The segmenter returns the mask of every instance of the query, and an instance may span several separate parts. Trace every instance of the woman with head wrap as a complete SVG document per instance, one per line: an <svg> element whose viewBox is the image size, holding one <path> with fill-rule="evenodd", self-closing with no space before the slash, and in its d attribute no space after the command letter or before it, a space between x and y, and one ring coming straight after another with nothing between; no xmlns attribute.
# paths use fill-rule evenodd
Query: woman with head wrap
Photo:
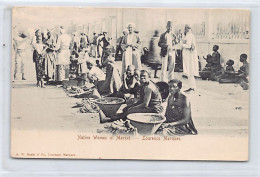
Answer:
<svg viewBox="0 0 260 177"><path fill-rule="evenodd" d="M42 42L47 46L45 60L46 69L45 69L47 80L54 80L54 76L56 64L56 51L55 53L56 48L56 44L55 40L52 35L51 31L48 31L47 34L47 38Z"/></svg>
<svg viewBox="0 0 260 177"><path fill-rule="evenodd" d="M36 74L37 80L37 87L44 87L43 79L45 74L45 55L46 45L44 45L42 41L42 37L40 36L36 39L35 48L35 53L34 51L35 59Z"/></svg>

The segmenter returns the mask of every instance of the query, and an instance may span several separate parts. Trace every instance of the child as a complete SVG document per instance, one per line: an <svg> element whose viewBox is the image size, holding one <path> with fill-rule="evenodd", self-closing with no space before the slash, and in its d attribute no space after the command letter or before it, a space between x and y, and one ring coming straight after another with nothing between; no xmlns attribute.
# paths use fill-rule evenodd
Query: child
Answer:
<svg viewBox="0 0 260 177"><path fill-rule="evenodd" d="M236 77L237 73L235 71L233 67L234 63L234 61L230 59L229 59L226 64L227 66L225 71L219 78L219 83L237 83L239 81L237 75Z"/></svg>
<svg viewBox="0 0 260 177"><path fill-rule="evenodd" d="M127 98L131 95L128 94L133 94L135 95L136 88L140 85L138 80L136 80L135 71L135 66L133 65L129 65L127 68L126 72L123 75L123 81L122 85L118 94L118 97L124 98L125 99L129 99Z"/></svg>
<svg viewBox="0 0 260 177"><path fill-rule="evenodd" d="M202 70L207 70L209 69L205 69L206 68L210 68L212 65L212 57L209 53L205 59L204 55L203 57L206 61L207 63L205 67L205 68Z"/></svg>
<svg viewBox="0 0 260 177"><path fill-rule="evenodd" d="M96 60L96 64L98 68L102 69L102 65L101 65L99 60Z"/></svg>
<svg viewBox="0 0 260 177"><path fill-rule="evenodd" d="M170 96L169 97L165 115L167 124L166 122L162 125L163 131L163 133L168 135L181 134L185 135L186 134L193 134L193 135L197 134L197 131L193 123L191 115L191 105L188 99L185 95L181 93L182 83L180 80L175 79L169 81Z"/></svg>
<svg viewBox="0 0 260 177"><path fill-rule="evenodd" d="M78 53L77 53L74 51L73 51L70 57L70 74L74 74L78 75L78 57L79 57Z"/></svg>
<svg viewBox="0 0 260 177"><path fill-rule="evenodd" d="M140 70L139 69L135 69L134 72L134 77L139 83L140 81Z"/></svg>
<svg viewBox="0 0 260 177"><path fill-rule="evenodd" d="M234 61L230 59L229 59L226 64L227 65L226 70L228 72L234 72L235 71L233 67L234 63Z"/></svg>
<svg viewBox="0 0 260 177"><path fill-rule="evenodd" d="M203 57L206 61L207 63L203 69L203 70L199 72L200 76L201 76L202 80L205 80L209 78L211 74L212 59L212 57L209 53L205 59L204 55Z"/></svg>

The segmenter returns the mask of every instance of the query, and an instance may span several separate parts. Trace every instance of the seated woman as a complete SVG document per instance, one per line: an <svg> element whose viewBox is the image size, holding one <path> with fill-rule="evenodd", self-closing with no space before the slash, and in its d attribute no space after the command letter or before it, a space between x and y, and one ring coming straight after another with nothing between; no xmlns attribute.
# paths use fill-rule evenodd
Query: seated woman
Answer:
<svg viewBox="0 0 260 177"><path fill-rule="evenodd" d="M240 62L244 63L243 64L240 68L239 72L238 70L239 76L240 78L246 82L248 82L248 79L247 78L249 74L249 63L247 61L247 54L241 54L240 57Z"/></svg>
<svg viewBox="0 0 260 177"><path fill-rule="evenodd" d="M129 65L127 68L126 72L123 75L123 82L121 87L117 96L121 98L127 99L130 95L130 94L134 94L136 97L137 93L136 92L140 85L139 81L135 79L135 66L133 65Z"/></svg>
<svg viewBox="0 0 260 177"><path fill-rule="evenodd" d="M191 116L191 105L187 97L180 92L180 91L182 87L182 82L179 80L176 79L169 81L170 97L169 95L165 116L166 116L166 120L167 122L162 125L163 130L163 134L165 135L184 134L182 135L189 134L197 134L197 131L193 123Z"/></svg>
<svg viewBox="0 0 260 177"><path fill-rule="evenodd" d="M106 76L104 81L103 82L99 82L97 86L98 86L98 90L100 94L108 94L109 96L113 96L117 95L118 92L122 85L121 79L120 76L119 71L115 65L113 58L110 56L104 61L103 65L106 69Z"/></svg>
<svg viewBox="0 0 260 177"><path fill-rule="evenodd" d="M160 113L163 111L161 94L160 93L158 88L155 83L150 80L149 73L145 70L141 70L140 75L141 88L140 89L140 100L135 103L127 106L123 109L124 117L125 119L127 115L133 113Z"/></svg>
<svg viewBox="0 0 260 177"><path fill-rule="evenodd" d="M96 85L97 85L98 82L101 81L105 80L106 76L104 72L99 68L96 66L95 65L94 61L88 61L87 63L87 67L89 70L89 72L87 74L87 78L89 79L90 83L92 83Z"/></svg>
<svg viewBox="0 0 260 177"><path fill-rule="evenodd" d="M243 64L240 68L239 72L238 70L239 76L238 74L239 79L239 82L241 86L244 90L248 90L249 88L249 84L248 84L249 82L248 78L249 74L249 63L247 61L247 54L241 54L240 57L240 62L244 63Z"/></svg>
<svg viewBox="0 0 260 177"><path fill-rule="evenodd" d="M226 71L225 69L224 73L219 76L219 83L237 83L239 80L237 76L236 78L237 73L235 71L233 67L234 63L234 61L230 59L229 59L226 64L227 65L226 67Z"/></svg>

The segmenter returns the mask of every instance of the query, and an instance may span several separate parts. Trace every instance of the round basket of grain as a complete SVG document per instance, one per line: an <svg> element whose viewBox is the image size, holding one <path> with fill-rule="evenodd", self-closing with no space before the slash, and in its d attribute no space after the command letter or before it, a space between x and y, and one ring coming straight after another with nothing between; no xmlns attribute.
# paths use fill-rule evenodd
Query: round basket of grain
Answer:
<svg viewBox="0 0 260 177"><path fill-rule="evenodd" d="M124 99L115 97L103 97L105 98L100 98L93 101L99 106L99 107L107 117L113 118L113 117L116 113L120 107L125 101Z"/></svg>
<svg viewBox="0 0 260 177"><path fill-rule="evenodd" d="M161 125L162 123L166 121L166 118L162 115L154 113L135 113L127 115L127 119L129 119L132 126L133 125L136 129L137 127L137 132L140 134L154 134L158 129Z"/></svg>

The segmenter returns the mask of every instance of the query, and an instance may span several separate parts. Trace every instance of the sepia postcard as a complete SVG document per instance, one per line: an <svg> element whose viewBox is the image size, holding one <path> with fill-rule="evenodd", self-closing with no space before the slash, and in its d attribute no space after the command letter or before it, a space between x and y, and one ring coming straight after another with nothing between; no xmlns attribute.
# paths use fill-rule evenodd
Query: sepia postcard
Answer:
<svg viewBox="0 0 260 177"><path fill-rule="evenodd" d="M171 160L247 161L249 150L249 84L250 42L250 11L245 9L192 9L162 8L116 8L86 7L13 7L12 12L12 38L11 109L11 157L16 158L104 159Z"/></svg>

